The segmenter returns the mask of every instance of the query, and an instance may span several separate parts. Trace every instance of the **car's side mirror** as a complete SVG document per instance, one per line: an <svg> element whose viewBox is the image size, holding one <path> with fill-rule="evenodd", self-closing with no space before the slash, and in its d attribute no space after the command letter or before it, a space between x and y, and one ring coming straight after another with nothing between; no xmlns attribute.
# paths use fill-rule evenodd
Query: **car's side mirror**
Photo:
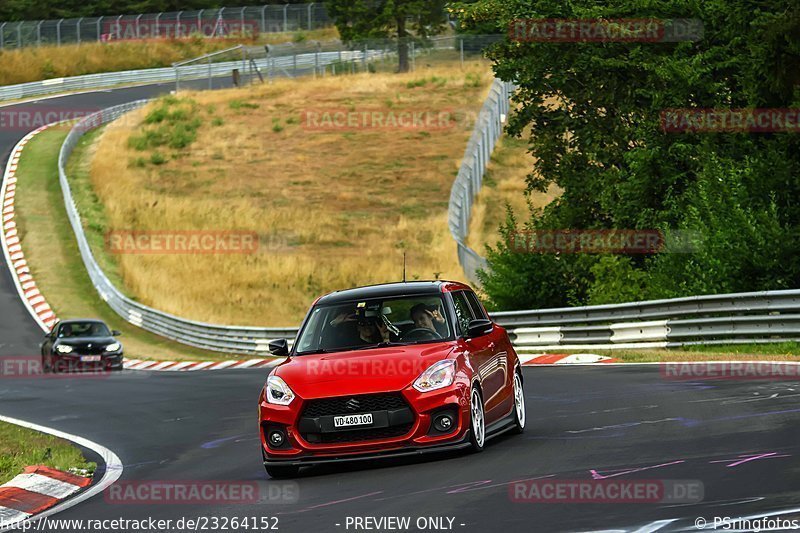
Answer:
<svg viewBox="0 0 800 533"><path fill-rule="evenodd" d="M112 330L111 334L115 337L123 335L122 334L122 332L118 330Z"/></svg>
<svg viewBox="0 0 800 533"><path fill-rule="evenodd" d="M271 354L277 356L287 356L289 352L288 343L286 339L277 339L269 343L268 347Z"/></svg>
<svg viewBox="0 0 800 533"><path fill-rule="evenodd" d="M468 327L467 336L469 338L474 338L482 336L487 334L492 331L493 327L493 323L489 320L485 319L476 319L471 321L470 322Z"/></svg>

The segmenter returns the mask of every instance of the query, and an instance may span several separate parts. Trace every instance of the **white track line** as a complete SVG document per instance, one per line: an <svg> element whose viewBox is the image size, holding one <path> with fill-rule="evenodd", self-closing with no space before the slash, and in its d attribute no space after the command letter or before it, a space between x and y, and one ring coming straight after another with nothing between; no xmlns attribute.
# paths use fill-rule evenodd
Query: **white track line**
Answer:
<svg viewBox="0 0 800 533"><path fill-rule="evenodd" d="M0 421L12 424L52 435L56 437L68 440L78 445L89 449L100 455L105 465L105 469L102 478L74 497L62 502L51 508L30 518L20 517L4 522L4 526L0 532L18 528L25 523L35 521L46 516L52 515L72 507L100 493L119 479L123 472L123 464L115 453L101 445L82 437L25 421L0 415Z"/></svg>

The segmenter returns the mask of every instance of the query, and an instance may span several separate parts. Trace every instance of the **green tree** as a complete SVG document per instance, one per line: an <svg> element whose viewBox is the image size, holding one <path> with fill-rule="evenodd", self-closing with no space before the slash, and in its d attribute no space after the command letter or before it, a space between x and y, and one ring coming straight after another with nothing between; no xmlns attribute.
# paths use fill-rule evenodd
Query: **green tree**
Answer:
<svg viewBox="0 0 800 533"><path fill-rule="evenodd" d="M784 249L796 254L797 231L800 221L800 137L795 133L664 133L660 116L666 108L798 108L800 102L800 5L794 0L663 0L616 0L600 3L590 0L480 0L454 6L465 26L492 23L505 28L518 19L619 19L624 18L699 19L705 28L701 39L691 42L519 42L508 39L488 51L498 77L517 82L516 110L510 119L508 131L519 136L530 126L529 146L537 158L528 177L529 190L543 190L555 182L564 192L560 199L526 224L533 228L620 229L691 228L704 234L704 246L693 253L634 256L621 261L595 256L564 256L556 262L528 256L535 269L506 249L489 253L490 271L484 274L487 291L498 306L535 307L557 304L578 295L572 303L628 298L634 293L677 296L696 293L800 286L800 265ZM509 299L492 293L500 275L508 278L502 283L528 287L565 269L575 276L558 287L559 295L546 297L528 290L528 297ZM623 281L632 284L625 290L613 290ZM770 253L784 260L774 261L761 256Z"/></svg>
<svg viewBox="0 0 800 533"><path fill-rule="evenodd" d="M399 72L409 71L409 43L412 38L424 38L442 32L446 19L445 0L327 0L326 4L329 16L333 18L343 40L349 42L372 39L396 38L398 42Z"/></svg>

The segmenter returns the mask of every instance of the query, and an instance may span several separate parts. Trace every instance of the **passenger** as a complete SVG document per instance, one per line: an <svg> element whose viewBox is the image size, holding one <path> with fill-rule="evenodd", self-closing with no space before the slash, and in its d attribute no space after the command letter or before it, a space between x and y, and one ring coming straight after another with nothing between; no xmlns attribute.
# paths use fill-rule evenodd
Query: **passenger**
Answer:
<svg viewBox="0 0 800 533"><path fill-rule="evenodd" d="M428 329L438 334L437 325L445 325L445 320L437 306L421 303L412 307L410 311L411 318L414 323L414 328Z"/></svg>

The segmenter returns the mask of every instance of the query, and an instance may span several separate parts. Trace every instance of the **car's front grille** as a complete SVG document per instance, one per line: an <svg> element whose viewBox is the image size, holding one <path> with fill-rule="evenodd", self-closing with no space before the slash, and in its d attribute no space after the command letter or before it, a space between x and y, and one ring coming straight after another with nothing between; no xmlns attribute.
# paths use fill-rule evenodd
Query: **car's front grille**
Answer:
<svg viewBox="0 0 800 533"><path fill-rule="evenodd" d="M313 417L343 415L358 413L366 413L376 411L406 409L408 405L400 393L389 394L360 395L311 400L307 402L301 416L306 417Z"/></svg>
<svg viewBox="0 0 800 533"><path fill-rule="evenodd" d="M345 443L394 438L402 436L408 433L412 428L414 424L405 424L398 426L346 431L331 433L325 433L319 434L319 443Z"/></svg>

